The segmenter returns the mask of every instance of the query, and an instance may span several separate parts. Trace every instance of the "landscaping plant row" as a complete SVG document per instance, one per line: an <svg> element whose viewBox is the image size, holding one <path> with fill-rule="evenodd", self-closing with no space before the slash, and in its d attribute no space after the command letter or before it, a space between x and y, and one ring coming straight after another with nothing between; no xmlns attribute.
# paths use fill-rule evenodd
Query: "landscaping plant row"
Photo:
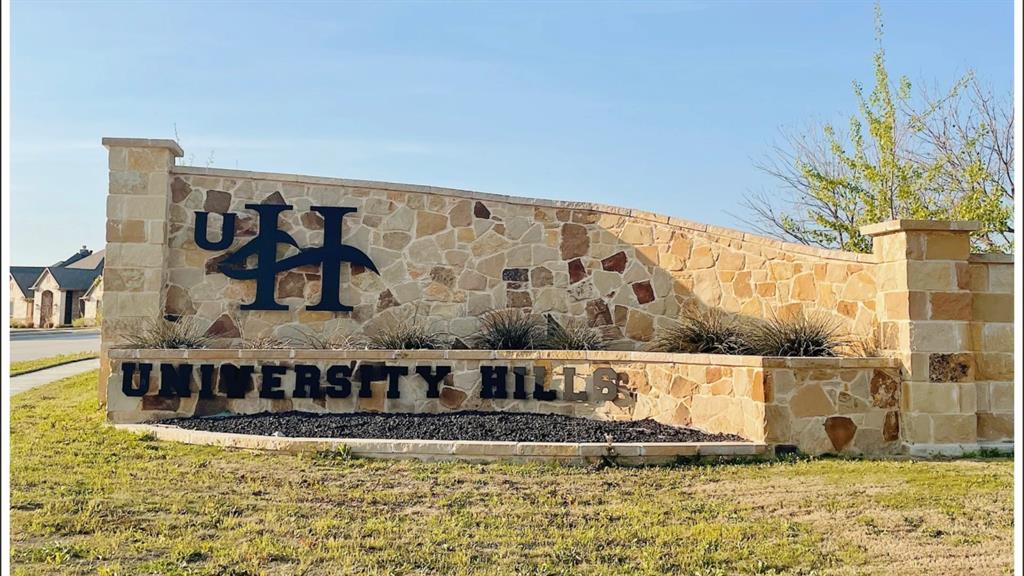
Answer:
<svg viewBox="0 0 1024 576"><path fill-rule="evenodd" d="M479 331L465 339L432 330L414 317L385 327L368 336L335 333L323 334L298 328L293 336L263 336L241 340L242 348L253 349L414 350L474 349L491 350L604 350L608 342L600 330L576 319L560 322L549 314L532 314L516 307L488 311L481 316ZM832 357L841 355L876 356L872 346L843 334L836 323L826 316L798 314L789 317L764 320L740 317L715 309L690 308L685 311L676 323L657 331L648 349L656 352L771 356ZM149 349L188 349L209 347L219 337L198 324L193 317L149 321L141 331L122 335L127 347Z"/></svg>

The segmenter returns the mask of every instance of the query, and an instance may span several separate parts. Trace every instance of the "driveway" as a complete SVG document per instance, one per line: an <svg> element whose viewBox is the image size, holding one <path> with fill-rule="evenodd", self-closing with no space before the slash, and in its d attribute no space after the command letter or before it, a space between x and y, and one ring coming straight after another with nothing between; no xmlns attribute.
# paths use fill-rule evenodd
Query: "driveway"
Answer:
<svg viewBox="0 0 1024 576"><path fill-rule="evenodd" d="M52 330L12 330L10 338L11 350L11 361L29 360L63 354L90 351L99 351L100 345L100 333L98 329L56 329Z"/></svg>

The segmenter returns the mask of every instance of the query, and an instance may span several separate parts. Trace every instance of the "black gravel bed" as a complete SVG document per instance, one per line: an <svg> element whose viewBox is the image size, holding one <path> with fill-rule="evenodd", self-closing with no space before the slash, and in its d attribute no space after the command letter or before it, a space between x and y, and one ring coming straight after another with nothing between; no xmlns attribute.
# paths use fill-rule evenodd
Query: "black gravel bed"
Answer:
<svg viewBox="0 0 1024 576"><path fill-rule="evenodd" d="M166 419L156 423L194 430L257 435L273 435L286 437L432 440L510 441L515 442L735 442L747 441L737 435L708 433L695 429L665 425L650 419L634 421L601 421L555 414L478 412L472 411L430 414L394 413L342 413L324 414L291 411L278 413Z"/></svg>

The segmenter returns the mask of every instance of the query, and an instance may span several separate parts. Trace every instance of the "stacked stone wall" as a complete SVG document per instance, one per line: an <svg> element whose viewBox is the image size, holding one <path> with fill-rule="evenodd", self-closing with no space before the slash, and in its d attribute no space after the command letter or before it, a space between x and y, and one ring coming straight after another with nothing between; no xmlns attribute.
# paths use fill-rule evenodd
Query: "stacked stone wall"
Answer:
<svg viewBox="0 0 1024 576"><path fill-rule="evenodd" d="M875 324L875 278L871 256L796 247L745 234L629 210L574 203L540 201L420 187L174 167L171 185L165 314L194 317L233 339L293 335L298 328L367 335L383 326L415 317L438 330L466 339L478 328L477 317L490 308L512 307L564 317L583 318L606 333L616 349L639 349L688 305L711 307L760 318L806 309L827 313L852 334L869 337ZM289 311L241 311L238 306L254 298L254 282L231 280L216 270L223 253L201 250L194 243L196 210L211 212L210 237L217 238L222 220L217 214L232 212L240 215L235 241L225 252L235 251L259 231L247 203L285 203L295 208L282 214L280 227L305 247L322 243L322 221L309 207L319 205L353 207L359 211L344 218L344 241L370 255L381 274L359 267L342 270L342 302L355 307L350 314L305 311L304 306L319 299L320 279L317 266L282 273L277 280L277 298ZM287 247L282 257L298 252Z"/></svg>
<svg viewBox="0 0 1024 576"><path fill-rule="evenodd" d="M1009 257L970 255L970 233L978 223L899 220L868 226L861 231L874 239L872 255L821 250L639 211L592 204L536 200L420 186L175 166L183 151L172 140L104 139L110 160L102 356L152 318L192 318L226 348L271 335L287 339L310 333L370 336L383 327L416 320L465 342L477 330L479 315L491 308L511 307L585 321L607 335L613 349L642 356L617 359L632 383L636 403L599 410L577 405L546 407L590 417L647 417L804 447L806 451L889 452L895 440L913 452L962 451L1013 438L1013 262ZM696 361L678 355L644 358L641 351L659 329L672 323L687 306L709 307L761 319L800 310L832 316L854 338L874 337L884 358L861 359L871 365L851 366L839 361L811 368L779 363L779 359L721 359ZM344 220L343 242L368 254L380 274L360 265L342 265L341 302L353 306L350 312L310 311L306 307L320 301L321 269L317 264L275 272L276 298L287 310L242 310L255 296L255 281L229 279L218 267L222 260L258 235L256 213L245 204L288 204L277 224L298 246L279 245L278 259L322 245L324 223L311 206L353 207ZM225 213L234 213L238 224L233 242L222 250L202 250L195 243L196 212L210 213L208 239L218 239ZM107 405L112 419L146 418L165 410L117 395ZM99 395L106 402L111 370L122 351L102 364ZM878 401L872 383L897 379L900 392ZM580 375L591 373L589 357L567 352L578 365ZM309 351L251 351L268 359ZM471 390L459 390L468 398L456 406L472 408ZM459 366L460 374L474 371L469 363ZM196 351L197 358L222 351Z"/></svg>
<svg viewBox="0 0 1024 576"><path fill-rule="evenodd" d="M841 453L878 455L898 452L902 448L900 429L900 375L895 363L887 363L880 359L793 359L785 361L766 359L766 439L768 443L796 446L806 454Z"/></svg>
<svg viewBox="0 0 1024 576"><path fill-rule="evenodd" d="M1002 255L973 255L969 262L970 288L973 294L970 330L974 362L973 366L977 400L977 434L979 442L1012 441L1014 421L1014 366L1013 361L1014 333L1013 319L1014 305L1013 296L1014 268L1012 260Z"/></svg>

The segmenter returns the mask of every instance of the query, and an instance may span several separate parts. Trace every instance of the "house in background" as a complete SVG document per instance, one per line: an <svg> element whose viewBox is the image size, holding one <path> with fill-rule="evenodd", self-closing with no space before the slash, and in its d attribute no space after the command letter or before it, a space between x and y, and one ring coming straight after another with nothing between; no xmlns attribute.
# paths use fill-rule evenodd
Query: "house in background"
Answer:
<svg viewBox="0 0 1024 576"><path fill-rule="evenodd" d="M36 266L11 266L10 271L10 316L12 326L30 326L33 322L33 308L34 292L32 287L45 268Z"/></svg>
<svg viewBox="0 0 1024 576"><path fill-rule="evenodd" d="M102 312L103 284L103 277L101 275L96 277L91 286L82 297L82 301L84 304L84 312L83 317L87 319L93 319L98 323L101 318Z"/></svg>
<svg viewBox="0 0 1024 576"><path fill-rule="evenodd" d="M84 247L70 258L46 267L11 267L10 275L11 293L11 322L16 325L43 327L70 326L78 319L95 322L101 306L104 251L93 252Z"/></svg>

